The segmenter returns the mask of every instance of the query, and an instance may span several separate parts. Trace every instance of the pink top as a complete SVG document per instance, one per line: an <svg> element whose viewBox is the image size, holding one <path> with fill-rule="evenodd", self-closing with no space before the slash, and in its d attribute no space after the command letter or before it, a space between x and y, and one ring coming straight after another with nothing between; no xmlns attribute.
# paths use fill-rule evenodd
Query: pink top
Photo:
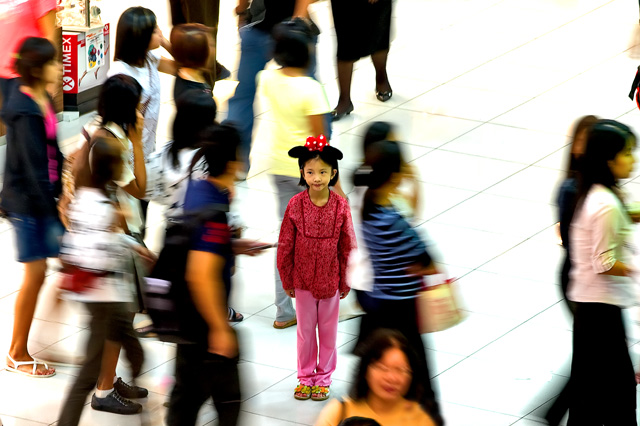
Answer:
<svg viewBox="0 0 640 426"><path fill-rule="evenodd" d="M20 76L13 69L13 64L15 60L14 55L19 49L24 39L28 37L44 37L36 21L56 9L56 0L7 0L5 1L0 1L0 31L2 35L0 45L0 78L15 78Z"/></svg>
<svg viewBox="0 0 640 426"><path fill-rule="evenodd" d="M285 213L280 232L277 253L277 266L285 290L298 289L310 291L316 299L326 299L335 296L337 291L348 293L349 289L346 280L346 271L349 254L356 246L356 242L349 204L346 200L331 191L328 203L322 207L314 205L309 196L308 191L304 191L291 198Z"/></svg>

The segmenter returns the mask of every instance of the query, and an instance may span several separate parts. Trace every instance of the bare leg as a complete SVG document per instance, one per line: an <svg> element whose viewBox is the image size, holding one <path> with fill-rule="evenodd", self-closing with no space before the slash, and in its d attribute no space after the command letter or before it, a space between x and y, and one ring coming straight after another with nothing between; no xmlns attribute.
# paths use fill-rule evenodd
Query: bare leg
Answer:
<svg viewBox="0 0 640 426"><path fill-rule="evenodd" d="M100 373L97 384L97 389L102 390L108 390L113 388L114 380L116 376L116 369L119 357L121 347L120 343L108 340L105 340L104 348Z"/></svg>
<svg viewBox="0 0 640 426"><path fill-rule="evenodd" d="M337 66L338 74L339 91L340 91L338 103L335 109L338 115L348 110L352 103L350 96L351 83L352 79L354 61L344 61L338 60Z"/></svg>
<svg viewBox="0 0 640 426"><path fill-rule="evenodd" d="M388 80L387 72L386 67L387 63L387 59L389 51L387 50L384 50L373 53L371 57L376 73L376 92L387 92L391 91L391 87Z"/></svg>
<svg viewBox="0 0 640 426"><path fill-rule="evenodd" d="M16 300L12 341L9 351L9 355L16 361L31 361L33 358L28 354L27 343L32 322L40 290L45 279L45 275L47 266L46 259L42 259L35 261L25 263L25 271L22 285ZM45 370L44 365L38 365L36 373L43 374L49 374L56 370L54 369ZM33 366L25 365L19 367L20 370L31 373ZM12 363L7 360L8 365Z"/></svg>

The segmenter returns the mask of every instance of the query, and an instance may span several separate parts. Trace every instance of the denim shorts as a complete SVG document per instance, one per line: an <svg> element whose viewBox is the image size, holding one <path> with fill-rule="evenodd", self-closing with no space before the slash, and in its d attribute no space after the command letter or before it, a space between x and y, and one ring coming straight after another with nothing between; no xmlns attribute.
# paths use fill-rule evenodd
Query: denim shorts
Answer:
<svg viewBox="0 0 640 426"><path fill-rule="evenodd" d="M17 251L17 261L23 263L44 259L51 257L57 257L59 253L61 238L64 232L64 227L57 216L36 217L22 214L9 213L9 219L15 230Z"/></svg>

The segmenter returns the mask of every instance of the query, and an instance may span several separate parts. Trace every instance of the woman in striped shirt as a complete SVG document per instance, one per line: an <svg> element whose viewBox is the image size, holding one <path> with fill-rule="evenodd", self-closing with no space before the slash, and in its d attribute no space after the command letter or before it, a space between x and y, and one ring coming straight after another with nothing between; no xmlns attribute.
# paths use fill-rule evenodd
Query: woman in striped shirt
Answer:
<svg viewBox="0 0 640 426"><path fill-rule="evenodd" d="M354 180L356 184L369 187L364 196L362 218L362 234L374 269L374 284L371 292L359 292L358 298L367 315L363 317L357 346L355 350L357 355L374 330L385 328L398 330L405 336L418 356L419 366L416 376L420 377L425 390L424 394L420 399L424 407L438 425L444 425L430 382L427 359L416 321L416 298L422 287L423 275L433 274L437 272L425 245L416 232L394 207L390 199L402 180L401 170L403 162L398 142L382 141L374 144L368 149L369 167L357 174Z"/></svg>

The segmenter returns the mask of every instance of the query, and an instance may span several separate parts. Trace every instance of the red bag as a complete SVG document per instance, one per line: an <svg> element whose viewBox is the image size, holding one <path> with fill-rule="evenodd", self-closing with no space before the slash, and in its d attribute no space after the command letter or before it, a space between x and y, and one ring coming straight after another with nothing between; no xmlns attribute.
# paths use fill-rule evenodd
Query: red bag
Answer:
<svg viewBox="0 0 640 426"><path fill-rule="evenodd" d="M92 288L95 288L95 283L96 279L107 276L108 272L102 272L98 273L75 267L67 267L62 272L63 276L60 285L60 289L78 293L83 293Z"/></svg>

